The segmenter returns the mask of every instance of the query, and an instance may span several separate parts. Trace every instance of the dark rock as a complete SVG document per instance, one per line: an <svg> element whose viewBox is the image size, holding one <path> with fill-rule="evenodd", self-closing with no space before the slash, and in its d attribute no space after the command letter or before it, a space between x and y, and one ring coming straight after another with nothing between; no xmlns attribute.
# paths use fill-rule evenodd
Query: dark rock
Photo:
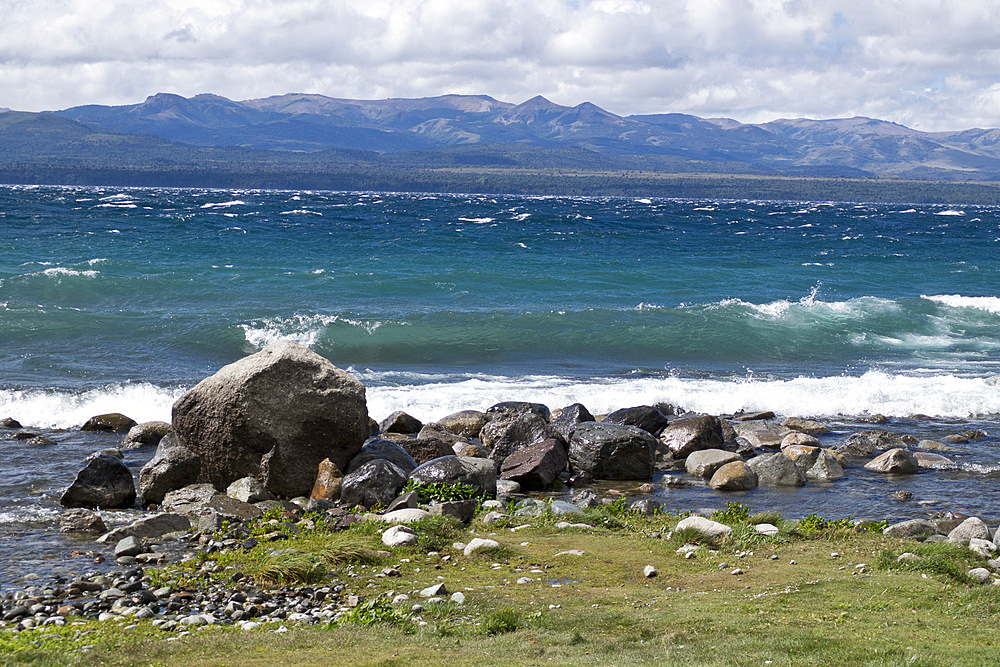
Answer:
<svg viewBox="0 0 1000 667"><path fill-rule="evenodd" d="M368 508L391 503L405 484L407 479L406 473L393 463L383 459L379 459L370 461L357 470L344 477L341 493L341 502L348 507L358 505Z"/></svg>
<svg viewBox="0 0 1000 667"><path fill-rule="evenodd" d="M459 483L472 485L476 490L489 498L494 498L496 494L497 482L496 470L493 462L488 459L450 455L435 459L419 466L410 473L410 479L423 484L437 483L454 484Z"/></svg>
<svg viewBox="0 0 1000 667"><path fill-rule="evenodd" d="M119 527L101 536L97 541L101 543L115 543L129 536L140 538L151 539L157 538L167 533L191 530L191 521L188 517L175 513L164 512L138 519L127 525Z"/></svg>
<svg viewBox="0 0 1000 667"><path fill-rule="evenodd" d="M802 486L807 482L804 475L790 458L779 452L771 454L761 455L747 461L747 465L757 474L759 485L778 486Z"/></svg>
<svg viewBox="0 0 1000 667"><path fill-rule="evenodd" d="M438 426L449 430L459 435L471 438L478 438L480 432L485 424L489 421L489 417L483 412L472 410L464 410L447 416L437 422Z"/></svg>
<svg viewBox="0 0 1000 667"><path fill-rule="evenodd" d="M510 401L496 404L492 406L486 411L487 417L491 420L514 417L527 412L535 414L546 421L550 421L550 411L547 406L538 403Z"/></svg>
<svg viewBox="0 0 1000 667"><path fill-rule="evenodd" d="M518 482L524 491L547 489L566 467L568 460L566 450L562 443L554 439L547 439L528 446L513 453L504 460L500 469L500 478Z"/></svg>
<svg viewBox="0 0 1000 667"><path fill-rule="evenodd" d="M101 516L97 513L88 509L79 508L68 510L60 515L60 532L85 532L102 533L108 530Z"/></svg>
<svg viewBox="0 0 1000 667"><path fill-rule="evenodd" d="M919 463L913 452L900 448L894 448L880 455L865 465L865 469L875 472L890 474L911 474L916 473L919 469Z"/></svg>
<svg viewBox="0 0 1000 667"><path fill-rule="evenodd" d="M151 421L137 424L130 429L123 442L126 446L131 445L158 444L163 437L172 431L172 427L168 422L160 421Z"/></svg>
<svg viewBox="0 0 1000 667"><path fill-rule="evenodd" d="M499 468L505 459L517 451L534 444L547 440L553 440L565 447L562 436L545 420L533 412L525 412L513 418L493 445L489 457Z"/></svg>
<svg viewBox="0 0 1000 667"><path fill-rule="evenodd" d="M410 491L400 495L390 503L386 509L386 513L399 509L416 508L420 505L420 494L416 491Z"/></svg>
<svg viewBox="0 0 1000 667"><path fill-rule="evenodd" d="M908 444L910 436L902 435L888 431L882 430L867 430L859 432L870 440L877 450L884 450L894 448L901 448Z"/></svg>
<svg viewBox="0 0 1000 667"><path fill-rule="evenodd" d="M738 422L755 421L763 421L770 420L775 418L775 413L771 411L759 411L761 412L742 413L734 415L733 419Z"/></svg>
<svg viewBox="0 0 1000 667"><path fill-rule="evenodd" d="M140 504L144 507L162 502L164 497L169 492L184 487L198 479L201 465L199 457L182 445L174 433L170 433L162 438L152 459L141 469L139 477L139 492Z"/></svg>
<svg viewBox="0 0 1000 667"><path fill-rule="evenodd" d="M423 425L421 421L403 411L395 411L380 423L380 430L386 432L409 434L415 434L420 431Z"/></svg>
<svg viewBox="0 0 1000 667"><path fill-rule="evenodd" d="M477 501L472 499L438 503L430 505L428 509L432 515L452 516L463 523L468 523L474 516L477 505Z"/></svg>
<svg viewBox="0 0 1000 667"><path fill-rule="evenodd" d="M758 487L758 478L754 470L742 461L733 461L721 466L711 477L709 484L713 489L723 491L745 491Z"/></svg>
<svg viewBox="0 0 1000 667"><path fill-rule="evenodd" d="M658 436L669 420L655 408L650 406L638 406L620 409L613 412L604 419L604 423L613 423L641 428L654 436Z"/></svg>
<svg viewBox="0 0 1000 667"><path fill-rule="evenodd" d="M7 428L14 428L18 429L22 428L22 424L15 419L10 417L5 417L7 418L0 419L0 427Z"/></svg>
<svg viewBox="0 0 1000 667"><path fill-rule="evenodd" d="M25 443L35 446L43 446L56 444L55 441L42 436L37 436L28 439Z"/></svg>
<svg viewBox="0 0 1000 667"><path fill-rule="evenodd" d="M864 433L856 433L849 436L847 440L830 448L834 451L849 459L864 459L869 458L875 455L876 449L875 442Z"/></svg>
<svg viewBox="0 0 1000 667"><path fill-rule="evenodd" d="M80 429L86 431L123 432L127 432L137 424L135 421L128 417L119 413L110 413L91 417Z"/></svg>
<svg viewBox="0 0 1000 667"><path fill-rule="evenodd" d="M707 449L720 449L723 443L722 428L720 420L714 416L695 416L676 419L664 428L660 435L660 440L666 448L678 458L686 458L691 452Z"/></svg>
<svg viewBox="0 0 1000 667"><path fill-rule="evenodd" d="M445 442L436 438L408 438L398 442L403 448L412 458L418 466L431 460L444 456L453 455L454 453L451 447ZM405 474L410 471L404 471Z"/></svg>
<svg viewBox="0 0 1000 667"><path fill-rule="evenodd" d="M116 545L114 549L115 558L120 558L124 556L135 556L144 551L144 543L138 538L131 535L120 540Z"/></svg>
<svg viewBox="0 0 1000 667"><path fill-rule="evenodd" d="M382 459L390 461L399 467L407 474L416 467L417 463L404 447L395 441L382 438L371 438L364 445L357 455L352 458L347 469L348 474L352 473L371 460ZM400 438L402 442L410 438Z"/></svg>
<svg viewBox="0 0 1000 667"><path fill-rule="evenodd" d="M328 459L324 459L319 465L315 482L309 497L313 499L333 500L337 500L341 497L344 475L336 466L333 462Z"/></svg>
<svg viewBox="0 0 1000 667"><path fill-rule="evenodd" d="M594 417L585 406L579 403L576 403L561 409L558 417L552 420L552 425L560 434L566 442L569 442L573 431L578 424L586 422L595 422Z"/></svg>
<svg viewBox="0 0 1000 667"><path fill-rule="evenodd" d="M107 455L101 455L91 461L78 474L75 480L60 498L60 503L66 507L80 507L126 508L134 506L136 495L133 477L127 466L118 459Z"/></svg>
<svg viewBox="0 0 1000 667"><path fill-rule="evenodd" d="M181 396L173 407L173 426L182 445L201 459L199 478L221 488L244 476L256 476L269 491L279 496L294 497L311 492L318 464L327 457L343 471L361 448L368 433L368 419L364 387L360 382L310 350L291 341L281 340L222 369Z"/></svg>
<svg viewBox="0 0 1000 667"><path fill-rule="evenodd" d="M795 417L788 417L782 423L783 426L791 430L811 435L817 435L824 434L829 432L829 428L822 424L816 421Z"/></svg>
<svg viewBox="0 0 1000 667"><path fill-rule="evenodd" d="M647 432L636 427L594 422L581 424L574 430L569 449L570 466L575 471L585 471L595 479L628 480L649 481L653 472L653 458L656 447L656 439Z"/></svg>

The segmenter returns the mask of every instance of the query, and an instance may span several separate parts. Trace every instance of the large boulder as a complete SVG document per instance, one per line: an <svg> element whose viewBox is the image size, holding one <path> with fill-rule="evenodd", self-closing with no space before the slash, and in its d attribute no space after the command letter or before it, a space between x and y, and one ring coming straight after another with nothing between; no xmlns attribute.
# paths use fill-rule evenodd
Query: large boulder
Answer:
<svg viewBox="0 0 1000 667"><path fill-rule="evenodd" d="M800 445L792 445L782 448L782 455L786 456L792 460L806 478L821 481L830 481L844 476L843 468L834 455L819 447Z"/></svg>
<svg viewBox="0 0 1000 667"><path fill-rule="evenodd" d="M875 472L890 474L915 474L919 469L919 464L913 452L900 448L894 448L880 455L865 465L865 469Z"/></svg>
<svg viewBox="0 0 1000 667"><path fill-rule="evenodd" d="M720 420L714 416L695 416L676 419L663 429L660 435L660 441L676 458L681 459L685 458L694 451L709 449L721 449L723 442L722 426Z"/></svg>
<svg viewBox="0 0 1000 667"><path fill-rule="evenodd" d="M560 434L566 442L569 442L573 431L578 424L586 422L594 422L595 418L585 406L579 403L575 403L560 410L558 417L552 420L552 425Z"/></svg>
<svg viewBox="0 0 1000 667"><path fill-rule="evenodd" d="M394 439L411 457L417 465L444 456L450 455L455 453L448 443L440 439L433 437L420 437L414 438L402 437L404 438Z"/></svg>
<svg viewBox="0 0 1000 667"><path fill-rule="evenodd" d="M386 460L379 459L370 461L357 470L345 476L342 483L340 499L347 506L359 505L369 508L379 505L388 506L395 498L406 483L407 475L396 465Z"/></svg>
<svg viewBox="0 0 1000 667"><path fill-rule="evenodd" d="M906 538L937 535L940 531L935 523L926 519L911 519L894 524L887 527L883 530L884 534L890 537Z"/></svg>
<svg viewBox="0 0 1000 667"><path fill-rule="evenodd" d="M554 439L547 439L518 450L506 458L501 465L500 478L518 482L524 491L547 489L565 468L568 461L566 450L562 443Z"/></svg>
<svg viewBox="0 0 1000 667"><path fill-rule="evenodd" d="M487 409L486 414L489 420L494 420L515 417L526 412L530 412L537 415L546 421L550 421L551 414L549 408L543 404L517 401L508 401L496 404Z"/></svg>
<svg viewBox="0 0 1000 667"><path fill-rule="evenodd" d="M408 474L417 466L417 462L399 443L390 440L376 437L368 440L359 452L351 460L347 469L348 475L372 460L383 459L392 462Z"/></svg>
<svg viewBox="0 0 1000 667"><path fill-rule="evenodd" d="M532 412L525 412L513 418L492 446L489 456L499 467L508 456L521 449L546 440L556 440L560 445L565 446L564 440L557 430L546 420Z"/></svg>
<svg viewBox="0 0 1000 667"><path fill-rule="evenodd" d="M747 461L747 465L757 474L759 485L776 486L803 486L806 482L805 476L791 459L781 453L774 453L755 457Z"/></svg>
<svg viewBox="0 0 1000 667"><path fill-rule="evenodd" d="M636 480L648 481L652 477L654 456L657 443L655 438L647 432L636 427L594 422L581 424L576 427L571 438L569 452L570 466L574 471L588 473L593 479Z"/></svg>
<svg viewBox="0 0 1000 667"><path fill-rule="evenodd" d="M603 422L639 427L656 437L668 423L668 419L657 408L650 406L638 406L616 410L605 417Z"/></svg>
<svg viewBox="0 0 1000 667"><path fill-rule="evenodd" d="M495 464L489 459L451 455L438 458L420 465L410 473L410 479L422 484L430 484L434 483L453 484L461 483L473 486L477 492L494 499L497 492L497 478Z"/></svg>
<svg viewBox="0 0 1000 667"><path fill-rule="evenodd" d="M199 476L201 464L199 457L182 445L174 433L170 433L162 438L152 459L141 469L139 477L139 495L140 503L143 507L161 503L168 492L181 488L196 481Z"/></svg>
<svg viewBox="0 0 1000 667"><path fill-rule="evenodd" d="M384 432L388 432L408 434L414 434L421 430L423 425L420 420L403 411L395 411L380 423L380 430Z"/></svg>
<svg viewBox="0 0 1000 667"><path fill-rule="evenodd" d="M429 423L423 425L417 434L417 438L435 438L444 442L450 447L454 448L458 444L467 444L471 442L469 438L458 434L436 423Z"/></svg>
<svg viewBox="0 0 1000 667"><path fill-rule="evenodd" d="M719 468L731 462L740 460L740 457L735 453L719 449L708 449L694 452L689 455L685 462L686 469L689 474L706 479L710 479Z"/></svg>
<svg viewBox="0 0 1000 667"><path fill-rule="evenodd" d="M876 442L863 432L853 434L841 443L831 448L848 459L862 459L869 458L875 455L876 449Z"/></svg>
<svg viewBox="0 0 1000 667"><path fill-rule="evenodd" d="M136 492L132 474L124 463L116 457L104 454L92 458L79 473L74 481L61 496L60 502L64 507L113 508L129 508L135 504Z"/></svg>
<svg viewBox="0 0 1000 667"><path fill-rule="evenodd" d="M283 340L269 345L259 352L224 367L214 375L200 382L176 401L173 407L173 425L181 444L201 458L200 479L223 489L235 480L247 476L257 477L269 491L279 496L292 497L308 494L312 488L318 464L327 457L343 470L362 446L368 434L369 424L364 387L360 382L310 350L294 342Z"/></svg>
<svg viewBox="0 0 1000 667"><path fill-rule="evenodd" d="M80 429L86 431L111 432L127 432L137 424L134 420L120 413L109 413L91 417Z"/></svg>
<svg viewBox="0 0 1000 667"><path fill-rule="evenodd" d="M990 540L992 536L989 528L982 520L977 517L969 517L948 533L948 540L954 542L968 542L972 539Z"/></svg>
<svg viewBox="0 0 1000 667"><path fill-rule="evenodd" d="M126 447L137 447L143 445L155 445L159 443L162 438L172 431L172 426L168 422L160 421L150 421L137 424L129 430L123 442Z"/></svg>

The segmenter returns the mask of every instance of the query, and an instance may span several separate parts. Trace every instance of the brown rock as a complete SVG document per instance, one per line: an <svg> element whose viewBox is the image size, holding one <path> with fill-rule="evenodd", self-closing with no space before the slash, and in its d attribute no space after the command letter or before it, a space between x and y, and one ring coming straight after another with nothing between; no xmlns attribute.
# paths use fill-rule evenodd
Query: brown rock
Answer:
<svg viewBox="0 0 1000 667"><path fill-rule="evenodd" d="M740 491L749 490L757 487L758 483L757 475L742 461L733 461L722 466L711 477L709 484L713 489L724 491Z"/></svg>
<svg viewBox="0 0 1000 667"><path fill-rule="evenodd" d="M127 432L137 424L134 420L120 413L110 413L91 417L81 428L81 430L90 431Z"/></svg>
<svg viewBox="0 0 1000 667"><path fill-rule="evenodd" d="M337 466L327 458L322 461L318 467L318 472L310 497L311 498L331 500L339 500L344 476Z"/></svg>
<svg viewBox="0 0 1000 667"><path fill-rule="evenodd" d="M864 466L866 470L890 474L912 474L917 472L919 468L919 464L917 459L913 452L900 448L894 448L880 455Z"/></svg>

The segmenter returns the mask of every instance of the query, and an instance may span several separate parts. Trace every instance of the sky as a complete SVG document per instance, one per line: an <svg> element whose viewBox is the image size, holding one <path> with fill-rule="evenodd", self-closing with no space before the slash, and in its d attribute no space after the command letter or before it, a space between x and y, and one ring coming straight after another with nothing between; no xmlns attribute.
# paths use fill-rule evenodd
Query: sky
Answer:
<svg viewBox="0 0 1000 667"><path fill-rule="evenodd" d="M238 101L287 93L314 93L343 98L425 97L451 93L488 95L515 104L540 94L564 106L590 102L617 114L680 112L756 123L782 118L876 117L927 131L1000 126L1000 0L156 0L0 0L0 107L29 111L61 109L82 104L135 104L160 91L189 96L210 92Z"/></svg>

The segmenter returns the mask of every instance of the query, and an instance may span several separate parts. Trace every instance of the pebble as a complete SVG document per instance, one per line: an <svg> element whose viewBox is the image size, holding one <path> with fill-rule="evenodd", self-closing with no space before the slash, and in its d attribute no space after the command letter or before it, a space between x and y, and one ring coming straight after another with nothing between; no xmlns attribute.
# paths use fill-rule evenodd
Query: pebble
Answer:
<svg viewBox="0 0 1000 667"><path fill-rule="evenodd" d="M646 565L643 570L643 576L647 578L653 578L657 576L658 572L655 567L651 565Z"/></svg>

